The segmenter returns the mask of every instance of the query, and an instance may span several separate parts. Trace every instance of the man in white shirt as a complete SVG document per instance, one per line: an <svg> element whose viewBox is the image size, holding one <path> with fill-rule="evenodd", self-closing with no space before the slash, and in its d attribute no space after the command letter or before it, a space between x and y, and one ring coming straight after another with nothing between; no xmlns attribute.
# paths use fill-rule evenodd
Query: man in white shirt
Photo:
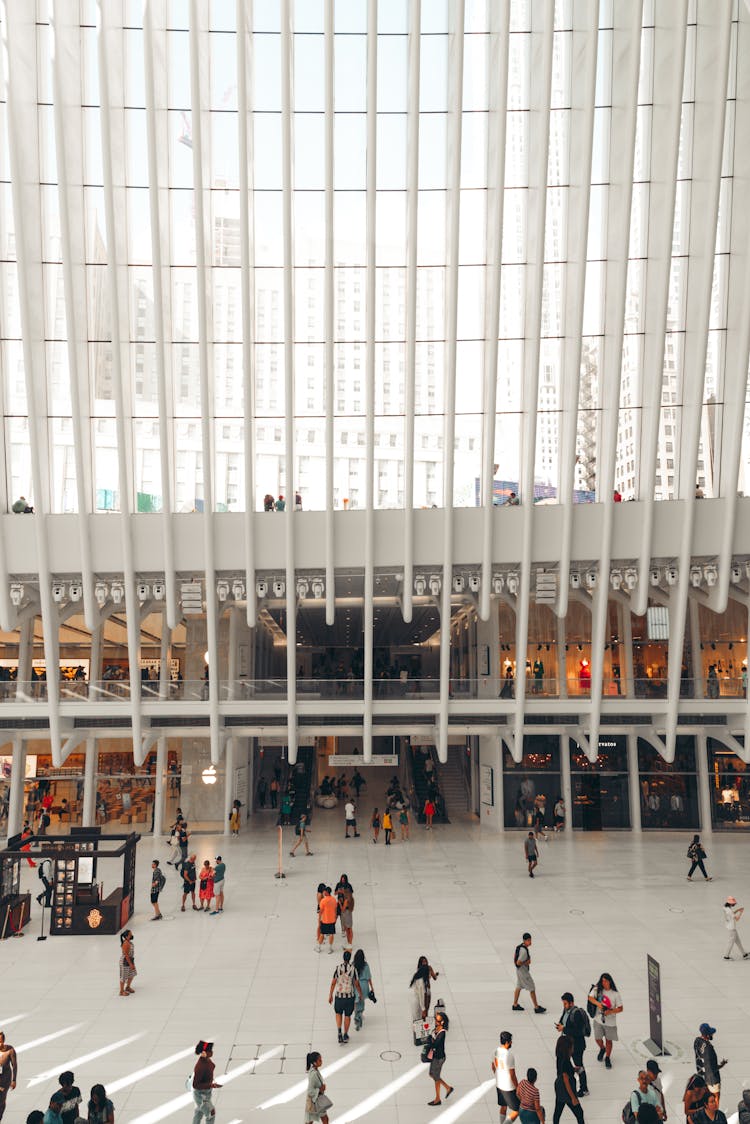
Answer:
<svg viewBox="0 0 750 1124"><path fill-rule="evenodd" d="M513 1121L519 1116L519 1103L517 1092L518 1081L516 1075L514 1055L511 1048L512 1044L512 1034L507 1031L503 1031L500 1036L500 1044L497 1049L492 1064L492 1068L495 1074L497 1098L499 1108L500 1120L505 1122L508 1111L507 1121Z"/></svg>
<svg viewBox="0 0 750 1124"><path fill-rule="evenodd" d="M726 961L732 959L731 953L734 946L736 945L742 957L746 958L750 957L750 953L745 951L741 941L737 932L737 924L741 918L744 912L744 907L738 907L736 898L731 896L726 899L724 907L725 922L725 926L729 933L729 943L724 958Z"/></svg>
<svg viewBox="0 0 750 1124"><path fill-rule="evenodd" d="M354 837L359 837L359 834L357 830L355 814L355 804L350 800L345 803L345 837L350 838L349 830L352 829Z"/></svg>

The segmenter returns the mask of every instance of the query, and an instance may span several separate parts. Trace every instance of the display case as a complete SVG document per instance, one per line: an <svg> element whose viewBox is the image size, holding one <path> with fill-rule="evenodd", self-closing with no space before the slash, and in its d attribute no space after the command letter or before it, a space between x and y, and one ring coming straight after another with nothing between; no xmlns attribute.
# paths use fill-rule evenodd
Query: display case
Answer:
<svg viewBox="0 0 750 1124"><path fill-rule="evenodd" d="M22 894L20 888L21 860L26 857L20 854L21 837L17 836L8 843L18 842L18 850L0 852L0 939L22 934L24 926L30 921L30 893Z"/></svg>

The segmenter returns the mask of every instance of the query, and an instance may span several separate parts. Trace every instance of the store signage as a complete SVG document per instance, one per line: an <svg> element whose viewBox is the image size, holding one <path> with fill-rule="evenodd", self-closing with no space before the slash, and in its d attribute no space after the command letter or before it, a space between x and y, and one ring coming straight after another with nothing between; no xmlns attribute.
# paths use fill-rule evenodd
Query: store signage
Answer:
<svg viewBox="0 0 750 1124"><path fill-rule="evenodd" d="M399 763L398 759L398 755L373 755L371 761L365 761L362 755L351 755L333 754L328 756L328 763L329 767L357 767L373 765L376 766L385 766L393 768L397 768Z"/></svg>
<svg viewBox="0 0 750 1124"><path fill-rule="evenodd" d="M652 957L647 954L647 976L650 1038L646 1045L652 1053L659 1055L666 1055L670 1053L664 1049L663 1035L662 1012L660 981L660 964Z"/></svg>

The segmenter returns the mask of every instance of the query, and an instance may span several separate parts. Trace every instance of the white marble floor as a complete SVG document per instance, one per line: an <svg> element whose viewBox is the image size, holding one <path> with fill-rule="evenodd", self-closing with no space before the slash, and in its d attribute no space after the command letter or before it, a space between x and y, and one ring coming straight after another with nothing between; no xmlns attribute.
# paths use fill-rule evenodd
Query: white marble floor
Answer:
<svg viewBox="0 0 750 1124"><path fill-rule="evenodd" d="M216 1097L218 1124L257 1119L282 1124L304 1118L304 1054L313 1046L338 1069L329 1076L330 1121L378 1120L478 1124L498 1119L489 1065L501 1029L513 1030L518 1070L535 1065L551 1121L554 1046L560 994L570 988L579 1001L600 971L611 972L625 1001L611 1073L596 1063L593 1042L588 1054L591 1096L583 1102L587 1121L619 1121L620 1110L647 1055L642 1043L648 1035L646 953L661 962L665 1033L673 1055L662 1064L670 1114L678 1118L682 1091L692 1068L692 1040L705 1019L717 1027L717 1049L730 1060L724 1072L722 1107L732 1113L750 1067L750 962L724 962L723 900L732 892L742 901L750 868L749 844L743 837L707 839L713 883L686 883L686 836L607 834L554 838L543 849L537 879L527 878L518 833L499 838L482 834L474 821L415 831L409 843L374 847L364 829L360 839L344 840L342 813L316 813L312 838L314 857L287 858L292 832L284 840L286 880L274 880L277 835L268 812L237 840L200 835L193 840L199 859L223 853L228 865L226 912L219 918L179 912L179 883L171 870L162 899L165 921L151 923L148 890L151 857L168 858L164 842L141 841L138 858L138 908L133 920L139 974L134 997L118 998L116 937L56 937L37 943L38 913L25 938L0 943L0 1026L19 1051L20 1081L9 1097L6 1121L21 1121L31 1108L45 1108L59 1072L70 1067L86 1095L94 1082L104 1082L116 1106L118 1124L149 1124L164 1119L187 1119L191 1110L183 1086L197 1039L215 1039L217 1070L232 1079ZM355 947L365 948L380 1002L367 1007L364 1030L339 1047L327 992L335 958L314 952L315 889L321 879L333 884L345 870L356 888ZM407 986L421 952L441 971L432 996L444 998L451 1021L444 1074L457 1091L443 1108L426 1107L434 1089L411 1041ZM513 948L527 927L534 935L533 972L546 1015L511 1013ZM40 886L33 870L22 875L35 895ZM368 800L362 800L361 821L369 817ZM750 949L750 915L743 934Z"/></svg>

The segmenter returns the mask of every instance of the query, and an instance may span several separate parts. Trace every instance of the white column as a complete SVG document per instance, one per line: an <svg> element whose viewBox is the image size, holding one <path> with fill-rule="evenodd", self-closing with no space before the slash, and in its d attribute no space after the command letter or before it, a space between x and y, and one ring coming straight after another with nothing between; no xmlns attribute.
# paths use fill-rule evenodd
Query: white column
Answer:
<svg viewBox="0 0 750 1124"><path fill-rule="evenodd" d="M234 700L237 696L238 662L239 610L232 606L229 611L228 662L228 669L227 674L228 680L227 699Z"/></svg>
<svg viewBox="0 0 750 1124"><path fill-rule="evenodd" d="M31 680L33 645L34 627L35 617L24 619L21 625L19 640L19 648L16 696L25 694L25 684Z"/></svg>
<svg viewBox="0 0 750 1124"><path fill-rule="evenodd" d="M229 818L234 797L235 740L233 736L227 739L224 758L225 768L225 787L224 830L223 834L227 837L230 833ZM292 492L290 498L294 497Z"/></svg>
<svg viewBox="0 0 750 1124"><path fill-rule="evenodd" d="M93 629L91 637L91 654L89 672L89 685L96 684L101 680L102 674L102 660L103 632L104 628L103 624L99 624ZM90 697L93 697L91 691L89 691Z"/></svg>
<svg viewBox="0 0 750 1124"><path fill-rule="evenodd" d="M87 738L85 748L84 784L82 817L81 823L83 827L94 826L96 821L95 813L96 805L96 772L97 750L96 738Z"/></svg>
<svg viewBox="0 0 750 1124"><path fill-rule="evenodd" d="M701 657L699 603L691 596L688 601L689 623L689 630L692 660L693 680L693 697L701 700L704 696L703 661Z"/></svg>
<svg viewBox="0 0 750 1124"><path fill-rule="evenodd" d="M167 766L167 739L164 735L157 740L156 772L155 778L153 832L154 838L163 834L164 804L164 789Z"/></svg>
<svg viewBox="0 0 750 1124"><path fill-rule="evenodd" d="M705 835L713 832L712 820L712 806L708 765L707 740L705 733L696 733L696 751L698 778L698 790L700 821L701 830Z"/></svg>
<svg viewBox="0 0 750 1124"><path fill-rule="evenodd" d="M489 615L486 620L476 619L474 654L478 682L477 693L478 698L497 698L500 690L499 629L499 600L494 596L490 602ZM485 649L487 653L488 674L484 675Z"/></svg>
<svg viewBox="0 0 750 1124"><path fill-rule="evenodd" d="M623 610L622 619L622 646L624 654L625 689L623 693L628 698L633 698L635 694L633 650L632 625L632 620L630 608L626 606Z"/></svg>
<svg viewBox="0 0 750 1124"><path fill-rule="evenodd" d="M168 622L168 614L166 606L162 612L161 621L160 654L159 699L169 698L170 680L169 655L170 647L171 633Z"/></svg>
<svg viewBox="0 0 750 1124"><path fill-rule="evenodd" d="M564 732L560 738L561 783L562 787L562 795L565 806L566 830L572 831L572 818L573 802L570 761L571 757L570 747L571 737Z"/></svg>
<svg viewBox="0 0 750 1124"><path fill-rule="evenodd" d="M9 838L20 833L23 823L24 787L26 752L25 743L20 735L16 734L13 740L13 747L11 777L7 832Z"/></svg>
<svg viewBox="0 0 750 1124"><path fill-rule="evenodd" d="M558 693L560 699L568 699L567 666L567 656L565 643L566 639L566 618L559 616L556 619L557 631L556 644L557 648L558 680Z"/></svg>
<svg viewBox="0 0 750 1124"><path fill-rule="evenodd" d="M478 805L480 822L480 827L486 830L502 833L504 829L503 770L502 766L503 746L499 736L487 735L480 735L478 739L479 769L480 776L479 781L480 792ZM481 770L484 765L493 768L494 792L494 803L492 807L481 803Z"/></svg>
<svg viewBox="0 0 750 1124"><path fill-rule="evenodd" d="M638 766L637 733L628 733L627 741L628 781L632 831L640 834L642 830L641 813L641 797Z"/></svg>

